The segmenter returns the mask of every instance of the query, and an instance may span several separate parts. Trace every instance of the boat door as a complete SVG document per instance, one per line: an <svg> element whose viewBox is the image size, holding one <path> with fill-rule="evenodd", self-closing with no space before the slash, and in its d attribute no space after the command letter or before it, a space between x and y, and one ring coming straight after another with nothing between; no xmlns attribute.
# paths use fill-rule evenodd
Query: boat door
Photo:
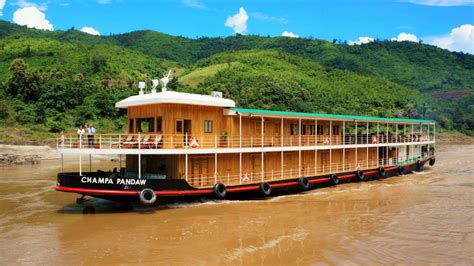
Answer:
<svg viewBox="0 0 474 266"><path fill-rule="evenodd" d="M320 156L319 157L321 161L321 169L323 173L328 172L329 172L329 167L330 161L329 151L322 151Z"/></svg>
<svg viewBox="0 0 474 266"><path fill-rule="evenodd" d="M252 169L251 180L253 181L258 179L261 178L262 171L261 156L260 154L254 154L251 156L252 160Z"/></svg>
<svg viewBox="0 0 474 266"><path fill-rule="evenodd" d="M192 138L196 136L191 135L193 134L192 133L191 120L187 119L184 119L183 122L183 135L184 144L186 141L185 137L187 134L188 138L188 145L192 145L190 144L193 143ZM195 139L198 141L200 140Z"/></svg>
<svg viewBox="0 0 474 266"><path fill-rule="evenodd" d="M197 158L193 158L189 161L191 161L191 184L200 186L208 184L210 180L209 175L209 158L205 157L199 157Z"/></svg>

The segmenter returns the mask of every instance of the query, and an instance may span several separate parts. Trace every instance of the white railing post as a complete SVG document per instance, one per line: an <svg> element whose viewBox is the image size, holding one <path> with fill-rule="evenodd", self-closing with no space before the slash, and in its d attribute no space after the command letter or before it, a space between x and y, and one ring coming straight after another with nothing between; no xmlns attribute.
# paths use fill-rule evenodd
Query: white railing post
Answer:
<svg viewBox="0 0 474 266"><path fill-rule="evenodd" d="M80 153L79 164L79 175L82 176L82 152ZM79 135L79 149L82 149L82 135Z"/></svg>

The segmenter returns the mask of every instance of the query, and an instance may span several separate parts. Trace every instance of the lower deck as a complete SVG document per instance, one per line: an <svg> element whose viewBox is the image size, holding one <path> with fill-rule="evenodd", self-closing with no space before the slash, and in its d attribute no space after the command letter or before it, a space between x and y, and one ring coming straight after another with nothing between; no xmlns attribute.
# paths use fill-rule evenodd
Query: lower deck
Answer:
<svg viewBox="0 0 474 266"><path fill-rule="evenodd" d="M407 145L398 147L373 147L354 149L344 149L297 151L222 154L166 155L126 155L125 176L132 178L159 179L184 179L192 186L196 188L207 188L221 182L227 186L242 185L297 178L364 170L406 164L429 156L428 145Z"/></svg>

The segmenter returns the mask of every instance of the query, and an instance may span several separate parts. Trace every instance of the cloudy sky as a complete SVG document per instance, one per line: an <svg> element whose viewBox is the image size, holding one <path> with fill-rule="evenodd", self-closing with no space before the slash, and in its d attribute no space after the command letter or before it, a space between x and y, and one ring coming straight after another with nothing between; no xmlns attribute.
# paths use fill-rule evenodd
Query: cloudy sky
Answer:
<svg viewBox="0 0 474 266"><path fill-rule="evenodd" d="M276 0L166 0L162 1L140 0L30 0L0 0L0 19L31 27L48 30L64 30L74 27L90 34L105 35L143 29L151 29L173 35L180 35L188 37L213 36L228 36L236 33L277 36L297 37L312 37L329 40L336 39L346 40L353 45L358 45L372 41L377 38L398 41L423 41L446 49L474 54L474 0L312 0L294 0L290 1Z"/></svg>

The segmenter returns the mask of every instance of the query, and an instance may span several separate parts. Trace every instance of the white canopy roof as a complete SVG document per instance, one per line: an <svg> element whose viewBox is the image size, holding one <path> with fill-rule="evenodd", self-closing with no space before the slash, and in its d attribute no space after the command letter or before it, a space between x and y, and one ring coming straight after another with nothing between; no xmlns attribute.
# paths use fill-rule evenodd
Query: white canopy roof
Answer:
<svg viewBox="0 0 474 266"><path fill-rule="evenodd" d="M215 97L208 95L195 94L178 92L174 91L164 91L166 92L152 93L132 96L120 101L115 104L116 108L127 108L133 106L137 106L153 104L168 103L181 104L200 105L204 106L227 107L235 107L235 103L234 100Z"/></svg>

